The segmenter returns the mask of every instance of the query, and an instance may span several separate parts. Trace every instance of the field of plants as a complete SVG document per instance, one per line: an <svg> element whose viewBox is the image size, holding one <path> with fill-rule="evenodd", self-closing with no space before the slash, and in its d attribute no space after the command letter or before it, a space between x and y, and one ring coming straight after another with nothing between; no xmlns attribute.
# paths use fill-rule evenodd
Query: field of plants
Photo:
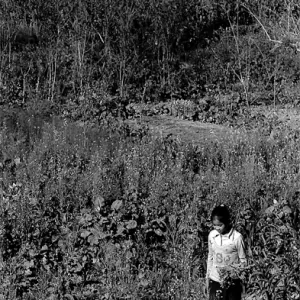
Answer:
<svg viewBox="0 0 300 300"><path fill-rule="evenodd" d="M213 141L198 147L150 135L146 129L131 131L122 122L103 129L82 127L70 122L57 119L43 123L39 118L23 115L19 112L1 123L1 169L3 177L1 211L1 251L2 257L0 299L205 299L206 292L204 287L207 249L207 236L210 229L209 214L216 203L227 203L235 213L235 225L245 236L249 258L249 267L238 274L245 280L248 295L254 295L252 299L299 299L300 268L299 215L299 177L300 153L299 132L280 129L275 137L267 137L259 133L250 135L243 131L236 131L221 143Z"/></svg>
<svg viewBox="0 0 300 300"><path fill-rule="evenodd" d="M228 269L223 275L225 284L233 276L241 277L245 285L245 300L300 300L300 131L293 122L298 119L300 68L300 34L299 30L300 7L297 1L253 0L172 0L119 0L60 0L39 1L4 0L0 2L0 300L203 300L207 298L205 282L208 234L211 229L210 214L215 205L223 203L229 206L234 216L234 226L244 235L249 263L245 269ZM275 114L285 107L293 108L293 119L289 121ZM220 135L210 136L208 128L220 128ZM151 124L162 132L151 130ZM176 138L180 131L185 138Z"/></svg>

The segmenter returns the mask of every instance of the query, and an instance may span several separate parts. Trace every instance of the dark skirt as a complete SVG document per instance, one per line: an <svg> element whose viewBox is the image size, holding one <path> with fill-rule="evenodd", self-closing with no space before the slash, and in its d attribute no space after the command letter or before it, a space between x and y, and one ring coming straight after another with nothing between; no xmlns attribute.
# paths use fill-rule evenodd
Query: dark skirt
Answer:
<svg viewBox="0 0 300 300"><path fill-rule="evenodd" d="M241 281L239 280L234 280L232 285L228 287L224 288L221 287L219 282L214 281L210 279L209 280L209 300L241 300L242 298L243 286Z"/></svg>

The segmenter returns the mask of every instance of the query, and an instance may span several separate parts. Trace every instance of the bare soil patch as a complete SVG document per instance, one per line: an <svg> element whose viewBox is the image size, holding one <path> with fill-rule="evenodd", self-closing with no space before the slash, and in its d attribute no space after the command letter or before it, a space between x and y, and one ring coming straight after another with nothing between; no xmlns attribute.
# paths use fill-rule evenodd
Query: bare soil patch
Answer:
<svg viewBox="0 0 300 300"><path fill-rule="evenodd" d="M192 143L196 145L200 145L208 142L215 141L220 141L225 140L226 136L228 136L232 129L228 127L220 125L194 121L183 120L175 117L169 116L159 115L161 116L144 116L138 119L126 121L132 126L147 125L154 134L159 134L164 137L170 136L183 142L187 142Z"/></svg>
<svg viewBox="0 0 300 300"><path fill-rule="evenodd" d="M223 142L228 141L228 139L235 131L235 133L240 130L235 130L231 127L225 125L221 125L196 121L184 120L174 116L164 115L158 115L154 116L143 116L139 118L125 121L132 126L147 125L153 133L164 137L168 136L186 143L192 143L196 145L201 145L206 144L209 142ZM274 116L280 121L294 129L300 129L300 108L291 108L263 106L253 107L252 110L262 113L267 118ZM251 135L250 131L247 132Z"/></svg>

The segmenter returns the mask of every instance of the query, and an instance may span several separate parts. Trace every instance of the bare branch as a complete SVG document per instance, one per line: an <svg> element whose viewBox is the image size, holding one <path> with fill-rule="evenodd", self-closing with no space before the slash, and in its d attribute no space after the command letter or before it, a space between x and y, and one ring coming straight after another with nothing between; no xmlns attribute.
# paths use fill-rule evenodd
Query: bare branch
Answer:
<svg viewBox="0 0 300 300"><path fill-rule="evenodd" d="M276 40L272 39L270 35L265 27L259 19L251 10L251 9L244 4L242 4L243 7L247 9L249 13L253 16L262 28L266 35L269 41L270 41L276 44L272 50L270 51L273 52L281 45L285 43L284 42L283 40ZM300 46L299 42L291 43L290 41L289 46L291 46L298 52L300 52Z"/></svg>
<svg viewBox="0 0 300 300"><path fill-rule="evenodd" d="M276 40L272 39L266 29L262 23L252 11L244 4L241 5L244 6L254 18L255 18L262 28L270 41L278 44L282 44L283 42L279 40Z"/></svg>

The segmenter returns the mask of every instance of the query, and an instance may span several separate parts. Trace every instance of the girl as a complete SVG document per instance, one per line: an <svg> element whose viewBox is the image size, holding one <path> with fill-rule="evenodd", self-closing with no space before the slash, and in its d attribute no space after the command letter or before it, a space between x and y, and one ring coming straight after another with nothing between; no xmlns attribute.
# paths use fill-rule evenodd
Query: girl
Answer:
<svg viewBox="0 0 300 300"><path fill-rule="evenodd" d="M207 266L207 281L209 297L209 300L221 299L222 300L241 300L243 287L242 286L242 282L238 279L232 279L230 286L223 287L219 270L227 266L227 267L241 265L246 265L247 263L243 238L241 234L232 227L230 213L228 209L225 205L221 205L214 208L211 215L211 220L215 229L210 232L208 239L208 249L209 247Z"/></svg>

